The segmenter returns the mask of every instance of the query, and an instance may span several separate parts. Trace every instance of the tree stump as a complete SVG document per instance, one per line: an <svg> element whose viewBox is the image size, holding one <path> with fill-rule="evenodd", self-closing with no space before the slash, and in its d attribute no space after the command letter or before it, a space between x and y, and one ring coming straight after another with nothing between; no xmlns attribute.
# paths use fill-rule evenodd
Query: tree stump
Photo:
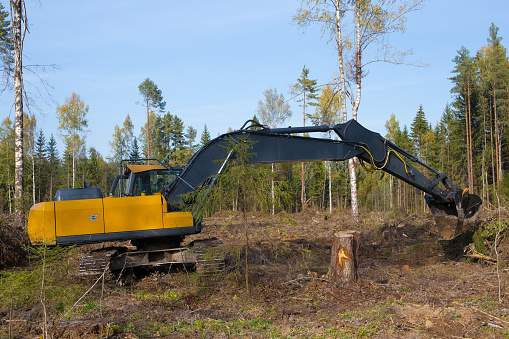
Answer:
<svg viewBox="0 0 509 339"><path fill-rule="evenodd" d="M330 265L330 277L333 282L340 283L351 283L355 281L356 275L356 269L358 268L359 262L358 255L362 237L362 233L357 231L341 231L334 234L333 241Z"/></svg>

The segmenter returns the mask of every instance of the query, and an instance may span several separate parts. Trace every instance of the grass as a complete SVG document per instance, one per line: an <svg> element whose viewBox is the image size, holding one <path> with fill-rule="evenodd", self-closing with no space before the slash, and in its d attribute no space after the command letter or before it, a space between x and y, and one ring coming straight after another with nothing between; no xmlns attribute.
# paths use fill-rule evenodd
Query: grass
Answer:
<svg viewBox="0 0 509 339"><path fill-rule="evenodd" d="M174 334L195 334L199 333L205 338L218 333L223 333L228 335L243 336L253 334L262 334L266 337L276 338L280 333L277 329L272 326L272 321L260 318L256 318L249 320L237 320L228 322L223 320L203 319L199 319L192 322L185 321L181 321L174 323L152 323L147 325L147 330L152 332L153 334L161 336L168 336Z"/></svg>
<svg viewBox="0 0 509 339"><path fill-rule="evenodd" d="M71 278L76 269L72 259L71 248L66 249L59 247L50 248L44 247L31 249L36 264L31 267L12 271L0 271L0 309L6 309L12 307L33 305L39 302L43 298L48 304L52 304L55 311L59 312L73 304L85 290L84 286L73 282Z"/></svg>

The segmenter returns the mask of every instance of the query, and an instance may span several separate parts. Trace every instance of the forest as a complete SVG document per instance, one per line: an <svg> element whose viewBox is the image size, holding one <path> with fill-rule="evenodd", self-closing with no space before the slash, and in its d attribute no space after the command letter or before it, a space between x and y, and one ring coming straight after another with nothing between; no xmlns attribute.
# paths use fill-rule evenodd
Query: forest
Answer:
<svg viewBox="0 0 509 339"><path fill-rule="evenodd" d="M467 188L481 196L488 206L497 204L497 199L504 201L509 191L509 179L507 175L509 103L508 98L509 71L507 54L496 26L492 23L487 38L487 44L472 52L463 47L452 57L455 65L450 74L452 102L444 108L441 119L434 124L426 119L425 107L417 107L411 126L401 126L397 117L392 114L386 122L384 131L376 131L440 172L447 172L455 185ZM176 114L166 111L162 92L153 81L148 78L138 87L145 106L148 123L137 132L128 114L120 126L116 126L108 141L111 148L110 155L102 155L86 143L86 132L88 107L75 92L55 112L59 118L59 135L45 135L43 130L37 129L36 115L25 114L24 124L24 212L37 202L52 200L57 189L83 187L83 181L108 193L121 159L156 158L170 166L185 166L194 153L212 138L205 125L200 139L194 127L188 125ZM260 190L270 192L270 184L274 181L275 211L297 212L307 207L323 210L348 208L350 204L350 193L347 164L340 162L330 163L318 162L302 164L278 164L272 171L269 165L255 165L265 179L258 182ZM368 172L357 164L356 171L360 206L365 211L399 211L409 214L426 210L421 194L405 184L381 172ZM341 112L340 105L331 103L337 93L333 85L317 86L317 80L308 78L309 70L304 67L295 87L308 90L304 109L307 122L317 125L338 123ZM4 213L13 213L14 181L14 122L7 117L0 125L0 206ZM284 96L273 89L266 91L257 109L253 111L253 119L269 126L279 125L290 112ZM266 200L251 205L252 210L270 211L270 193ZM58 150L56 138L62 138L66 148ZM217 209L234 209L234 205L226 203ZM304 185L300 184L303 169ZM276 115L281 121L273 121Z"/></svg>

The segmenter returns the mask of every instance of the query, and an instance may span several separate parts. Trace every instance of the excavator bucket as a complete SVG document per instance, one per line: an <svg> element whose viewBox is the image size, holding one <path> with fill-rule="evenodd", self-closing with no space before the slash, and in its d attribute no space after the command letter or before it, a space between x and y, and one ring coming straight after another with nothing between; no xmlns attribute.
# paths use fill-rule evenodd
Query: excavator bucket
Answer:
<svg viewBox="0 0 509 339"><path fill-rule="evenodd" d="M482 201L480 197L474 194L469 194L467 190L456 192L454 196L454 202L449 202L447 203L436 201L432 196L426 195L426 201L436 222L440 236L442 240L451 240L468 230L475 223L477 215L481 209Z"/></svg>

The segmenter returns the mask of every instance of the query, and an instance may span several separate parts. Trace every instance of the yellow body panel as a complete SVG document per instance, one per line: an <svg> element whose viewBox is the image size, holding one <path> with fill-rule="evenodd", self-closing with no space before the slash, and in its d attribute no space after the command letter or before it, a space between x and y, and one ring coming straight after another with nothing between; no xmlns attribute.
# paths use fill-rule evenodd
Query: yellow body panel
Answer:
<svg viewBox="0 0 509 339"><path fill-rule="evenodd" d="M58 201L54 202L55 206L56 226L56 236L58 237L102 233L104 232L103 203L103 198L98 199L86 199L80 200Z"/></svg>
<svg viewBox="0 0 509 339"><path fill-rule="evenodd" d="M166 212L166 201L163 205L163 197L159 194L156 195L123 197L119 198L111 197L104 199L105 223L105 233L116 232L120 232L133 231L163 228L163 208Z"/></svg>
<svg viewBox="0 0 509 339"><path fill-rule="evenodd" d="M39 203L31 207L28 222L28 233L30 240L33 245L47 244L48 245L56 245L55 222L55 211L53 202L42 202L44 203Z"/></svg>
<svg viewBox="0 0 509 339"><path fill-rule="evenodd" d="M163 216L163 220L164 228L171 228L190 227L194 226L194 222L192 213L188 212L172 212L170 213L164 213Z"/></svg>
<svg viewBox="0 0 509 339"><path fill-rule="evenodd" d="M129 232L136 231L147 231L161 229L178 229L169 234L187 234L188 230L179 231L178 228L194 227L192 212L173 212L167 213L167 203L159 193L154 195L145 196L114 198L73 200L38 203L31 208L28 223L28 231L31 242L35 245L41 244L54 245L62 243L71 244L75 241L79 243L87 242L124 240L129 239ZM137 233L133 233L134 237L141 235Z"/></svg>

